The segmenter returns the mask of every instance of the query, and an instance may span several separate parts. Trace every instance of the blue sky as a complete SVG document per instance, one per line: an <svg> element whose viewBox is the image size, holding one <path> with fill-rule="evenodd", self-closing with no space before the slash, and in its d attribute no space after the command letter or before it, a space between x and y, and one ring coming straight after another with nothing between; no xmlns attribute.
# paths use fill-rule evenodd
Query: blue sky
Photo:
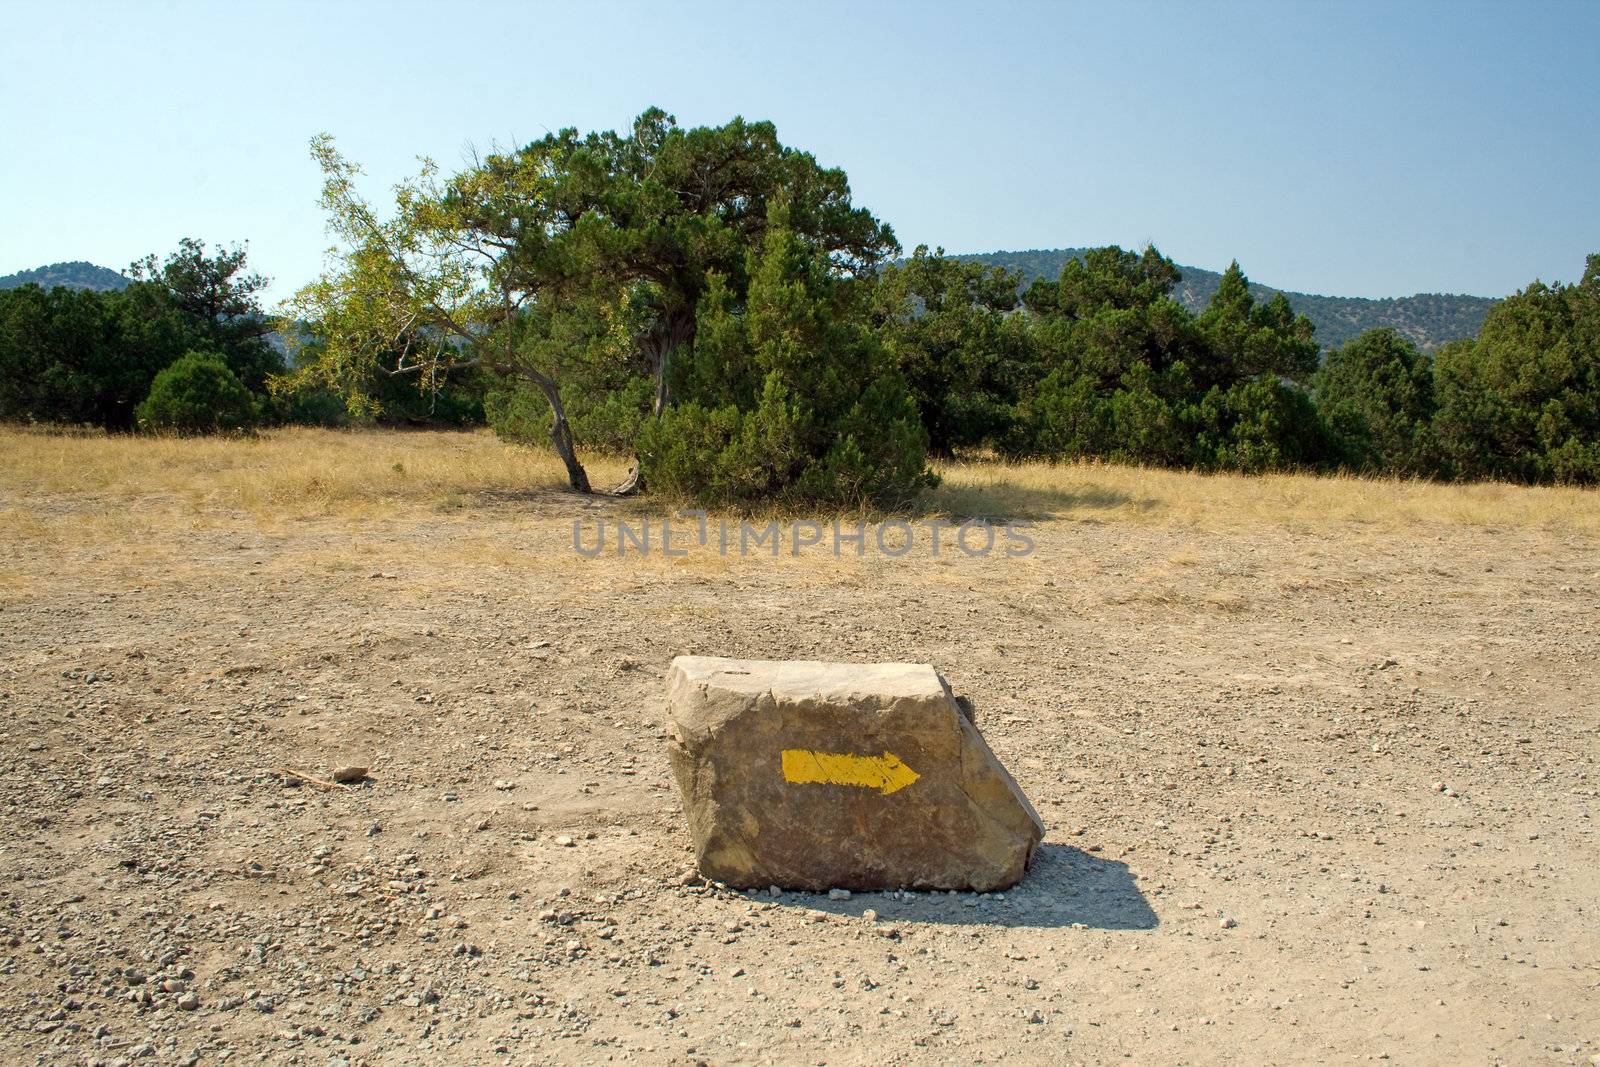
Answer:
<svg viewBox="0 0 1600 1067"><path fill-rule="evenodd" d="M448 167L475 145L517 144L559 127L616 128L653 103L693 125L740 115L774 120L783 139L849 171L856 199L890 222L908 249L921 242L961 251L1152 242L1179 262L1219 269L1236 256L1251 277L1278 287L1343 295L1392 296L1428 290L1503 295L1535 279L1576 280L1587 252L1600 251L1599 3L1101 3L603 4L338 2L306 3L6 3L0 28L0 272L78 258L118 267L187 236L247 242L280 297L316 274L326 244L306 140L325 129L368 170L375 195L429 154Z"/></svg>

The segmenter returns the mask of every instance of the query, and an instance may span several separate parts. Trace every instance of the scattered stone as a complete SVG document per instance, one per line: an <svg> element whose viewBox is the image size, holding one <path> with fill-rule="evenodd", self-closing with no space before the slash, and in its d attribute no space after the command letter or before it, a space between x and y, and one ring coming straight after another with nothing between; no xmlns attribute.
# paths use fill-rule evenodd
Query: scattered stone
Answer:
<svg viewBox="0 0 1600 1067"><path fill-rule="evenodd" d="M367 780L369 769L364 766L349 765L339 767L333 770L332 775L333 781L340 784L351 785L358 784Z"/></svg>

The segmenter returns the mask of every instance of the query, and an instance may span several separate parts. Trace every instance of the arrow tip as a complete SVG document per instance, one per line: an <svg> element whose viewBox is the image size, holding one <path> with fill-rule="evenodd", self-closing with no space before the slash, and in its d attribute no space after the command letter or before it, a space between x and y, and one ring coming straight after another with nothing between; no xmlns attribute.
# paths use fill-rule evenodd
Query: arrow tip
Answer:
<svg viewBox="0 0 1600 1067"><path fill-rule="evenodd" d="M892 753L885 751L882 760L884 783L881 789L881 795L887 796L916 782L921 776Z"/></svg>

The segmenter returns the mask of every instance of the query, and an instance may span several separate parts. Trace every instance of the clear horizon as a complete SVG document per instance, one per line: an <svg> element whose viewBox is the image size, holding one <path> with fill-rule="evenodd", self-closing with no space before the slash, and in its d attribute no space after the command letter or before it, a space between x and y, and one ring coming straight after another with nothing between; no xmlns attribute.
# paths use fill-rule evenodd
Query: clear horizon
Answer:
<svg viewBox="0 0 1600 1067"><path fill-rule="evenodd" d="M303 3L220 6L189 3L12 10L0 49L0 89L12 103L0 181L0 274L78 259L121 270L142 254L170 252L185 235L216 243L249 242L252 267L272 277L274 301L315 276L327 239L307 140L325 129L369 172L365 189L376 201L425 154L450 168L473 146L518 145L559 127L619 128L653 104L691 125L771 118L784 141L848 172L856 200L890 223L907 250L924 243L958 253L1152 242L1177 262L1218 271L1236 257L1252 279L1289 291L1384 298L1436 291L1500 297L1535 280L1575 281L1600 243L1600 219L1586 186L1600 167L1600 86L1592 77L1592 42L1600 37L1600 5L1556 2L1505 8L1464 4L1175 7L1015 4L982 12L930 4L670 9L621 4L561 8L474 2L441 7L361 2L324 7Z"/></svg>

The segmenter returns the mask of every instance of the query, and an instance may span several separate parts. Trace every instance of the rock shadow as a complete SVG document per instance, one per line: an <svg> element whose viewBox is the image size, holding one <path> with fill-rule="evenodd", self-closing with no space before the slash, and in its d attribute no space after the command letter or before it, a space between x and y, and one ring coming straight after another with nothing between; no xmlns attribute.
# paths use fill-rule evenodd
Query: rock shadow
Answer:
<svg viewBox="0 0 1600 1067"><path fill-rule="evenodd" d="M856 893L846 900L831 899L824 893L784 893L778 904L859 918L868 909L875 911L881 924L918 922L954 925L987 925L1024 928L1054 928L1076 926L1101 930L1151 930L1160 922L1127 865L1063 844L1043 843L1023 880L1002 894L918 892L906 900L889 893Z"/></svg>

